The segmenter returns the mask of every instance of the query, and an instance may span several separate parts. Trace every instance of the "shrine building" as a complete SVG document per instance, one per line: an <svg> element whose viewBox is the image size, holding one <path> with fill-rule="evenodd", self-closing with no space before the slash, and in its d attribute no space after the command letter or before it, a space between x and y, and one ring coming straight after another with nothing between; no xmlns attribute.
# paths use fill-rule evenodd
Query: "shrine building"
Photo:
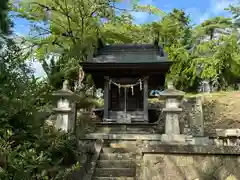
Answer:
<svg viewBox="0 0 240 180"><path fill-rule="evenodd" d="M171 65L171 61L169 61L166 54L161 47L151 44L119 44L117 45L107 45L99 49L99 50L95 56L86 62L82 62L81 65L85 73L91 74L93 80L95 84L96 88L102 88L104 91L104 108L99 110L103 115L102 122L131 123L149 123L149 112L148 99L151 90L159 89L164 86L166 73L168 72Z"/></svg>

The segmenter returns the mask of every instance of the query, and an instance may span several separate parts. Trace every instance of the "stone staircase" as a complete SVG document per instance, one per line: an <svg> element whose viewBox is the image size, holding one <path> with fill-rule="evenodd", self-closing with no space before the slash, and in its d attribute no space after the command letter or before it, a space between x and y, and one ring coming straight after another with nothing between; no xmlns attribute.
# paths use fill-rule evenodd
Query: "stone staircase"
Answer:
<svg viewBox="0 0 240 180"><path fill-rule="evenodd" d="M85 135L85 139L91 140L102 139L104 142L102 149L100 153L99 158L96 162L96 164L92 178L92 180L136 180L136 158L137 144L137 140L149 141L153 144L161 139L161 135L159 132L159 128L157 124L141 123L117 123L103 122L101 123L95 123L96 128L94 132Z"/></svg>
<svg viewBox="0 0 240 180"><path fill-rule="evenodd" d="M129 152L126 148L114 147L113 145L109 144L104 144L104 146L102 150L95 169L92 180L135 180L136 171L135 156L136 156L134 152Z"/></svg>

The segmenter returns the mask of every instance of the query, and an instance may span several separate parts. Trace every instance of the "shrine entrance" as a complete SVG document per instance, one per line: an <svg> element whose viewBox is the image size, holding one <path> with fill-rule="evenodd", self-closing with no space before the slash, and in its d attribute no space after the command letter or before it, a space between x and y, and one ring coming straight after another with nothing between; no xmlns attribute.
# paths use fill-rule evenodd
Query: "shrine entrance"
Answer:
<svg viewBox="0 0 240 180"><path fill-rule="evenodd" d="M128 78L117 78L119 79L116 78L112 79L107 79L110 85L109 86L109 108L113 111L143 111L143 80L141 79L135 80L133 77L132 79Z"/></svg>
<svg viewBox="0 0 240 180"><path fill-rule="evenodd" d="M106 80L109 84L109 114L108 118L117 122L119 121L123 121L129 118L133 121L143 121L144 119L144 92L143 85L144 79L136 78L123 78L125 77L119 78L115 78L111 77L113 78L106 78Z"/></svg>

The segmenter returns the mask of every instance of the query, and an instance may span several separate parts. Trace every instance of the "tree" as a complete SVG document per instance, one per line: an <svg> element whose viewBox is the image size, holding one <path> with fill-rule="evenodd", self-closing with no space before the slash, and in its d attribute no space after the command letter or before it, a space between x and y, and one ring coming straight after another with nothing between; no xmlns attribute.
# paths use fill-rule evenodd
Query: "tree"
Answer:
<svg viewBox="0 0 240 180"><path fill-rule="evenodd" d="M226 18L216 18L213 20L208 20L200 25L200 26L193 30L193 41L192 48L189 50L181 45L174 45L169 48L169 52L170 58L176 60L174 64L171 68L171 71L168 78L174 79L177 86L181 89L188 91L196 91L199 83L200 79L208 79L216 88L224 90L229 86L235 84L237 77L240 75L238 70L239 66L239 49L237 43L237 36L235 31L233 31L229 34L219 34L219 38L213 38L214 33L217 28L231 28L231 22ZM202 72L198 75L196 71L198 65L203 66ZM206 36L209 36L210 38L206 40Z"/></svg>
<svg viewBox="0 0 240 180"><path fill-rule="evenodd" d="M104 0L99 1L93 0L89 1L71 0L66 3L66 1L55 0L51 1L50 0L42 1L30 0L32 1L24 1L20 3L20 8L16 9L20 16L25 18L34 23L32 31L32 35L29 40L36 49L33 54L41 63L48 77L49 82L56 88L60 88L63 78L69 79L72 89L78 77L79 61L85 61L92 57L103 44L122 43L153 43L157 45L163 46L169 57L174 63L168 76L168 79L174 79L177 87L186 90L196 91L199 78L196 74L196 62L204 61L206 64L212 60L209 56L214 56L218 51L218 44L223 44L232 33L224 35L223 32L217 40L213 38L218 29L227 29L232 27L230 19L222 17L216 17L206 21L194 28L190 24L191 22L189 17L184 11L175 9L171 12L167 14L155 7L149 5L139 6L137 2L133 3L132 9L125 10L117 7L114 0L110 1ZM155 14L162 16L161 21L139 25L134 24L134 20L130 11L141 11ZM91 78L87 78L88 80L83 82L87 87L92 86ZM210 40L204 42L208 36ZM223 73L217 73L223 77ZM214 79L213 73L211 78ZM226 35L226 39L222 37Z"/></svg>
<svg viewBox="0 0 240 180"><path fill-rule="evenodd" d="M10 32L11 23L9 18L8 15L9 8L8 7L8 0L1 0L0 5L0 35L3 34L9 34Z"/></svg>
<svg viewBox="0 0 240 180"><path fill-rule="evenodd" d="M0 85L1 83L0 92L0 98L2 103L0 113L0 121L4 126L8 124L9 125L14 128L26 128L27 124L35 118L30 114L35 114L36 111L38 111L37 106L38 102L41 103L38 98L41 98L41 94L43 95L47 91L43 91L43 94L41 92L42 90L40 85L41 85L33 75L33 72L29 66L25 61L27 56L15 43L9 42L4 50L0 54L1 61L0 62Z"/></svg>
<svg viewBox="0 0 240 180"><path fill-rule="evenodd" d="M238 38L237 34L234 32L228 36L223 36L218 39L207 42L203 42L197 46L196 51L193 53L198 57L192 63L196 65L198 63L205 65L201 75L201 77L209 79L218 89L225 90L230 86L235 85L240 74L239 67L240 69L239 52Z"/></svg>
<svg viewBox="0 0 240 180"><path fill-rule="evenodd" d="M26 58L29 56L18 45L10 41L5 45L8 46L0 51L0 99L1 103L0 108L0 167L1 171L0 175L0 179L60 179L68 179L64 176L70 172L71 172L71 166L77 162L77 157L79 154L79 149L77 149L77 142L75 136L61 133L50 127L46 126L44 122L48 114L46 110L51 111L52 108L49 96L52 89L46 82L35 78L32 70L28 63L26 63ZM66 169L68 166L70 169Z"/></svg>
<svg viewBox="0 0 240 180"><path fill-rule="evenodd" d="M42 23L39 27L35 25L32 30L34 36L30 37L29 41L36 47L36 53L33 54L41 63L49 79L57 81L52 85L60 84L63 78L69 79L72 88L77 77L79 66L79 61L85 61L93 56L99 47L100 43L99 38L105 43L115 43L122 42L126 43L135 42L146 42L143 37L145 37L141 27L132 23L132 18L128 10L118 8L115 4L115 0L102 0L98 1L94 0L89 1L73 0L67 1L53 0L41 1L32 0L30 1L22 1L14 10L22 17L34 22ZM140 6L134 3L131 11L137 11L152 12L156 14L160 14L160 10L151 6ZM120 12L120 16L116 15L116 11ZM143 36L138 36L140 32Z"/></svg>
<svg viewBox="0 0 240 180"><path fill-rule="evenodd" d="M233 19L238 19L240 15L240 5L239 7L240 1L237 1L237 3L229 6L229 7L225 9L229 11L233 14Z"/></svg>
<svg viewBox="0 0 240 180"><path fill-rule="evenodd" d="M236 41L236 35L234 35L234 30L231 34L225 33L220 34L218 39L213 39L215 31L220 29L224 30L232 27L232 24L229 18L217 17L204 22L195 28L191 28L189 18L182 12L174 9L173 12L164 17L159 23L153 23L155 30L159 35L160 39L165 46L165 50L168 54L168 58L174 61L167 78L173 80L177 88L187 91L196 91L201 78L207 78L219 88L223 89L233 83L237 76L238 72L235 68L238 67L238 57L237 59L238 49L235 43ZM196 71L199 64L204 65L204 69L199 76ZM226 51L226 47L231 48L231 50ZM205 40L208 35L209 39ZM231 70L227 69L231 66Z"/></svg>
<svg viewBox="0 0 240 180"><path fill-rule="evenodd" d="M173 9L173 11L166 15L158 22L153 22L150 27L153 31L153 32L152 36L156 38L160 44L164 46L164 47L168 47L172 45L172 44L176 44L179 43L184 45L188 44L188 40L190 37L190 28L191 30L190 24L189 26L190 21L189 17L181 10Z"/></svg>
<svg viewBox="0 0 240 180"><path fill-rule="evenodd" d="M168 58L174 62L167 77L167 80L174 80L174 84L179 88L185 90L192 85L191 81L192 77L191 73L184 71L190 68L190 56L188 50L192 45L192 28L190 25L190 20L188 16L181 10L174 9L174 10L166 15L158 22L153 22L148 26L149 30L148 31L152 32L151 37L156 41L158 45L163 46L166 53L168 53Z"/></svg>
<svg viewBox="0 0 240 180"><path fill-rule="evenodd" d="M59 79L56 81L61 81L62 77L69 78L74 77L73 81L76 79L79 66L79 61L84 61L93 53L96 48L100 24L101 26L101 19L110 19L113 15L112 9L109 1L104 0L100 1L93 0L91 1L82 1L78 0L64 1L57 0L51 1L34 1L24 1L20 3L20 8L15 9L21 17L23 17L33 22L37 22L42 25L33 27L32 32L34 32L34 36L30 37L30 41L36 48L36 52L34 55L42 64L47 75L54 75L50 71L55 73L58 69ZM55 61L47 62L50 57L51 60L54 56ZM51 70L53 68L56 70ZM54 74L56 80L56 75Z"/></svg>
<svg viewBox="0 0 240 180"><path fill-rule="evenodd" d="M216 34L216 30L223 31L227 29L229 29L233 27L231 20L231 18L227 18L219 16L216 17L211 19L206 20L197 27L196 26L195 31L196 35L195 33L196 38L205 38L203 37L208 36L211 41L214 37L215 32Z"/></svg>

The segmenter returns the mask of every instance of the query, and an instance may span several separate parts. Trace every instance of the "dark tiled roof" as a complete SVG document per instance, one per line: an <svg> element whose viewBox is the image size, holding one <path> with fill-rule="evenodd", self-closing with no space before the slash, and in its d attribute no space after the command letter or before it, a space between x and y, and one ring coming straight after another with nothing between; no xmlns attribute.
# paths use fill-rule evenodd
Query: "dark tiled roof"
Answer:
<svg viewBox="0 0 240 180"><path fill-rule="evenodd" d="M99 63L105 63L109 62L114 63L112 62L119 63L136 63L157 62L166 61L168 60L166 55L163 51L163 49L152 44L117 44L115 45L108 45L99 50L96 56L91 60L89 61Z"/></svg>
<svg viewBox="0 0 240 180"><path fill-rule="evenodd" d="M157 49L155 48L157 47L152 44L116 44L112 45L107 45L103 48L101 49L104 50L117 50L115 51L122 50L132 50L137 49L135 50L140 49Z"/></svg>

